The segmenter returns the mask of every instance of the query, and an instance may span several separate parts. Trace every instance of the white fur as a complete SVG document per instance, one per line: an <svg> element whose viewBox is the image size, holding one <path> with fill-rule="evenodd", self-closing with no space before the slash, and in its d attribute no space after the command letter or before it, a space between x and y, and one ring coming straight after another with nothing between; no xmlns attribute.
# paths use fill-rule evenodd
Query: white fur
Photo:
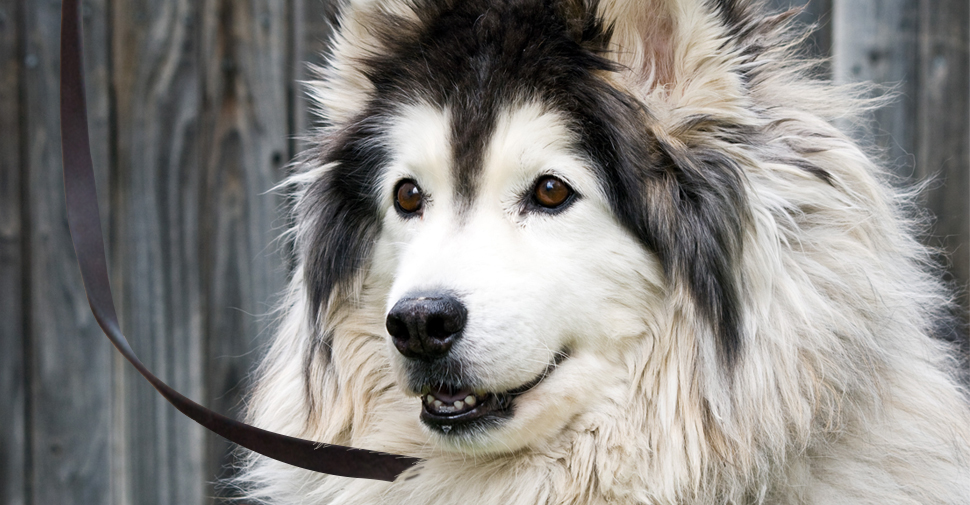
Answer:
<svg viewBox="0 0 970 505"><path fill-rule="evenodd" d="M542 373L560 349L570 348L575 355L606 354L608 348L643 336L649 323L659 318L651 308L659 306L661 283L658 266L614 219L585 161L567 154L569 133L553 113L546 113L538 105L528 104L503 114L486 153L484 178L473 208L459 216L448 175L451 168L426 161L444 159L451 146L439 142L440 136L409 136L398 151L404 154L391 165L413 167L409 172L394 175L398 179L411 176L421 184L428 199L422 218L404 220L388 204L384 235L378 243L376 263L396 265L387 299L387 310L406 293L441 288L460 294L470 316L461 339L451 351L462 358L466 374L481 378L480 386L489 391L506 391L523 385ZM565 421L602 400L599 383L590 380L590 364L583 359L570 359L522 400L512 422L477 439L469 440L425 434L444 447L457 446L470 453L516 450L561 430ZM549 174L559 175L583 196L569 211L556 217L520 213L521 196L530 192L537 177ZM389 345L388 351L400 372L404 360ZM448 124L441 119L426 124ZM407 159L409 153L419 154L415 159Z"/></svg>
<svg viewBox="0 0 970 505"><path fill-rule="evenodd" d="M353 289L342 291L326 310L324 325L333 335L330 352L312 355L308 340L320 331L309 328L301 262L291 284L275 340L261 366L249 406L249 418L260 427L299 437L425 458L425 464L391 484L318 475L258 457L248 457L246 479L251 497L278 504L537 504L797 503L802 504L970 504L970 415L944 345L929 337L933 316L950 301L933 274L926 250L913 239L913 225L899 210L904 198L887 185L879 168L831 122L866 105L849 91L806 79L784 43L752 62L729 39L707 2L696 0L602 1L601 15L616 22L615 57L629 69L609 78L646 104L654 118L642 128L673 144L719 148L744 168L750 218L737 268L743 284L745 343L732 379L725 379L704 324L681 286L665 278L656 258L618 223L588 164L570 149L572 138L557 113L535 102L515 103L502 111L488 145L479 192L469 211L458 213L450 173L449 112L424 103L402 104L390 124L392 160L382 178L383 227L370 260ZM469 308L468 329L455 349L493 391L515 388L540 374L558 350L567 346L573 354L535 388L517 399L516 417L496 430L461 438L443 436L419 424L420 401L402 385L402 361L382 326L388 309L406 292L438 286L459 292ZM353 58L381 47L366 31L369 8L407 12L399 3L360 2L337 37L332 65L314 93L335 126L347 121L373 91L352 66ZM567 212L554 216L521 214L517 200L544 173L563 178L582 196ZM757 149L723 142L687 125L700 114L748 125L771 140ZM391 192L402 177L418 180L428 197L423 218L404 220L394 211ZM293 179L296 195L328 167L311 167ZM829 184L789 162L807 160L831 174ZM748 64L770 69L753 82L742 83L737 71Z"/></svg>

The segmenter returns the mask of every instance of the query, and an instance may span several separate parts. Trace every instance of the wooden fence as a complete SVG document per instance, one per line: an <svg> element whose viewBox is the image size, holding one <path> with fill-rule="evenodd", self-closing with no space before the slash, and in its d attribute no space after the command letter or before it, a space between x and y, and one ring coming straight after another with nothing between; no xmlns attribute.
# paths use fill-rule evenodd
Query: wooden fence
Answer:
<svg viewBox="0 0 970 505"><path fill-rule="evenodd" d="M287 275L273 240L281 227L278 196L265 193L281 178L281 168L299 147L293 138L311 122L298 84L306 61L318 63L328 31L323 0L85 0L84 5L85 50L92 139L113 276L123 325L136 351L151 369L185 394L221 412L235 413L255 351L267 336L267 315ZM212 484L228 472L227 444L201 430L172 409L108 346L87 308L66 227L60 169L57 84L59 0L0 0L0 505L194 504L216 502L231 493ZM810 0L801 18L822 23L806 50L832 58L830 70L837 81L869 80L895 85L901 99L875 115L870 133L901 175L913 180L936 177L922 199L939 220L927 241L948 251L950 276L963 289L970 277L970 170L970 76L970 6L966 0ZM774 0L776 8L808 0Z"/></svg>

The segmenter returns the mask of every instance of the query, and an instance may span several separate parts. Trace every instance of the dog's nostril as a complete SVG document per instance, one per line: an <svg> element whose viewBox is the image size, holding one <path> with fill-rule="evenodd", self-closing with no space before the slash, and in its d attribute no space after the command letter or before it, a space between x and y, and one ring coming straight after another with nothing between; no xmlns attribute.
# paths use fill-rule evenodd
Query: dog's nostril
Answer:
<svg viewBox="0 0 970 505"><path fill-rule="evenodd" d="M409 338L407 325L399 317L388 315L386 322L386 328L390 335L395 339L402 339L406 340Z"/></svg>
<svg viewBox="0 0 970 505"><path fill-rule="evenodd" d="M442 340L447 338L452 332L446 331L444 318L436 317L430 317L426 324L426 330L429 338L436 340Z"/></svg>
<svg viewBox="0 0 970 505"><path fill-rule="evenodd" d="M433 296L414 296L402 299L395 304L386 318L386 328L396 348L406 357L432 359L442 356L448 352L453 344L461 335L467 316L467 312L463 304L453 296L437 294Z"/></svg>

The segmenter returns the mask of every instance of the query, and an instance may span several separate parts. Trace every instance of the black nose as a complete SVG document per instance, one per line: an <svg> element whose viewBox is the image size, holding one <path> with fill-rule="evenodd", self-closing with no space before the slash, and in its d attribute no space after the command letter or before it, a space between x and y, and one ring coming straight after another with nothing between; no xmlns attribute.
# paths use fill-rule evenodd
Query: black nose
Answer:
<svg viewBox="0 0 970 505"><path fill-rule="evenodd" d="M398 301L391 310L386 319L386 327L396 347L405 357L429 360L444 356L460 337L467 318L467 311L462 303L453 296L444 294L408 297Z"/></svg>

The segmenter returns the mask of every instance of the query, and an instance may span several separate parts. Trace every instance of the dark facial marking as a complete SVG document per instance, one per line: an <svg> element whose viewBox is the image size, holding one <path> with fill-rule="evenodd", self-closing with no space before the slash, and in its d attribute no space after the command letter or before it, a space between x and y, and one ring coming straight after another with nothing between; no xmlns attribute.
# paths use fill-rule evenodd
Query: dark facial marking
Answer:
<svg viewBox="0 0 970 505"><path fill-rule="evenodd" d="M367 60L368 75L378 90L377 96L399 101L403 92L451 111L454 172L457 202L466 207L476 195L477 180L481 173L485 148L493 130L497 114L505 106L532 99L553 103L562 95L569 93L575 77L587 78L592 72L613 68L611 64L596 54L604 47L606 30L589 15L576 22L563 17L569 3L532 0L477 0L439 1L426 0L417 2L418 23L392 18L384 24L398 28L382 35L388 51Z"/></svg>
<svg viewBox="0 0 970 505"><path fill-rule="evenodd" d="M310 187L297 206L298 219L311 225L309 231L297 238L299 251L304 259L304 278L310 301L310 320L316 325L320 309L329 301L335 288L350 279L363 268L380 228L380 210L376 196L377 175L387 163L388 156L380 144L370 141L374 137L382 134L382 114L373 108L370 114L344 128L325 146L316 163L334 163L334 167Z"/></svg>
<svg viewBox="0 0 970 505"><path fill-rule="evenodd" d="M722 359L729 365L736 362L742 343L740 285L731 267L740 260L743 225L747 218L744 185L741 170L733 160L717 151L701 146L675 147L664 143L649 133L650 114L635 100L603 84L593 84L581 91L570 112L582 142L583 151L594 159L599 178L620 221L647 247L657 253L668 279L685 284L700 312L709 322L717 338ZM729 125L707 121L684 126L688 128L707 128L704 134L728 142L744 142L745 133Z"/></svg>
<svg viewBox="0 0 970 505"><path fill-rule="evenodd" d="M526 0L417 0L418 22L392 18L378 28L386 50L361 62L376 91L367 110L331 141L320 159L338 164L311 188L300 209L315 229L300 249L305 258L307 287L316 310L329 299L334 288L363 269L380 226L375 178L389 157L374 139L383 135L381 118L393 114L396 104L426 101L451 111L457 199L468 204L474 197L485 145L494 125L496 111L524 100L537 100L566 115L580 140L579 154L591 159L617 217L645 246L656 252L669 279L687 286L699 310L715 330L722 356L729 364L735 361L741 347L740 284L731 268L740 259L741 235L746 216L744 187L739 167L727 156L702 146L681 148L665 144L649 133L650 115L637 100L612 87L601 75L618 69L602 56L610 31L583 8L582 2ZM458 371L444 363L420 375L454 381ZM716 134L741 136L727 125L713 125ZM563 12L584 12L580 21L565 19Z"/></svg>
<svg viewBox="0 0 970 505"><path fill-rule="evenodd" d="M656 235L665 237L664 243L658 245L666 250L663 255L677 275L686 280L701 312L712 324L724 359L729 366L736 362L742 343L740 285L733 269L741 257L743 229L748 218L740 167L730 158L718 151L700 149L680 150L661 143L662 158L671 163L665 169L668 174L665 183L669 198L666 204L672 207L658 212L675 211L678 215L678 221L673 227L662 221L654 224Z"/></svg>

